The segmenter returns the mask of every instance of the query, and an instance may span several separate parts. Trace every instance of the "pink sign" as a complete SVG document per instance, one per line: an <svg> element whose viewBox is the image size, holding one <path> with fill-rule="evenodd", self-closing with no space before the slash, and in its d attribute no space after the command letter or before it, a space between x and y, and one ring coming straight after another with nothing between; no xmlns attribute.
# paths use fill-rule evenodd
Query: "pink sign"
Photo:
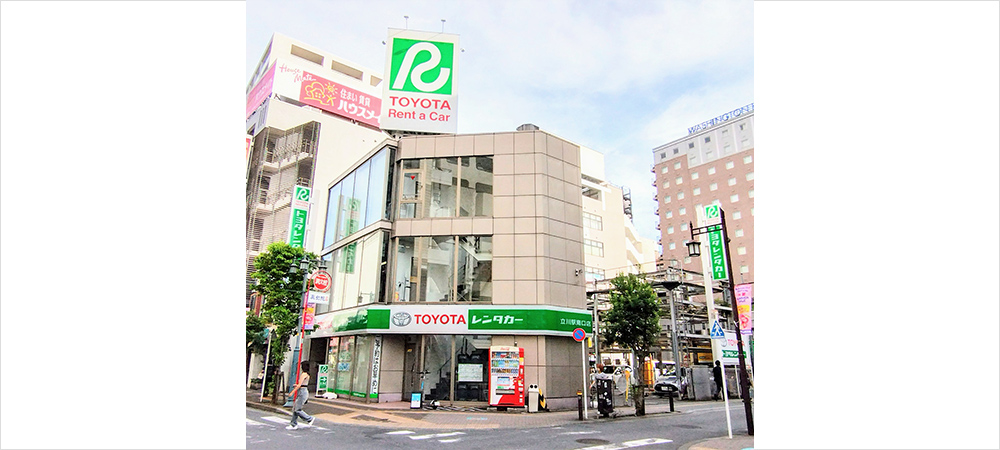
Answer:
<svg viewBox="0 0 1000 450"><path fill-rule="evenodd" d="M314 328L315 310L315 304L309 303L303 314L303 328L306 330L311 330Z"/></svg>
<svg viewBox="0 0 1000 450"><path fill-rule="evenodd" d="M746 335L752 334L753 328L751 307L752 301L752 284L740 284L735 287L735 292L737 309L740 325L741 334Z"/></svg>
<svg viewBox="0 0 1000 450"><path fill-rule="evenodd" d="M380 127L379 117L381 112L381 99L338 84L304 71L300 90L299 101L305 104L310 105L335 114L362 122L376 127Z"/></svg>
<svg viewBox="0 0 1000 450"><path fill-rule="evenodd" d="M275 71L275 67L273 64L272 66L255 86L251 90L251 91L247 97L246 112L246 118L249 118L252 113L272 92Z"/></svg>

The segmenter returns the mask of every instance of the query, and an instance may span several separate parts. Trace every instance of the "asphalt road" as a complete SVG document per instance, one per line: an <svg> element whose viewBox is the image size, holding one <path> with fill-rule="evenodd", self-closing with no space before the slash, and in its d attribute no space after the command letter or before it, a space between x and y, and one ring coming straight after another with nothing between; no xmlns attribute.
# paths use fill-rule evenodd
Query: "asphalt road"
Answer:
<svg viewBox="0 0 1000 450"><path fill-rule="evenodd" d="M285 430L290 416L252 409L246 409L246 445L248 449L349 448L367 449L376 448L417 448L441 450L451 447L465 449L470 448L541 449L552 450L575 449L606 450L636 447L655 449L676 449L692 441L727 435L724 407L721 402L701 404L687 408L683 414L662 414L643 417L622 417L554 427L490 430L462 429L442 430L372 427L326 423L319 420L310 428L301 422L298 430ZM733 434L746 434L746 427L742 408L732 408Z"/></svg>

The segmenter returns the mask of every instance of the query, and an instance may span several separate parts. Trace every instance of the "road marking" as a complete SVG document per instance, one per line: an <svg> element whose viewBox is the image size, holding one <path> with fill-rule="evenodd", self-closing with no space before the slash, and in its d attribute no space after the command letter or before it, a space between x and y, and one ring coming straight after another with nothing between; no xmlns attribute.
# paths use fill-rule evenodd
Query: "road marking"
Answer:
<svg viewBox="0 0 1000 450"><path fill-rule="evenodd" d="M624 449L664 443L669 443L673 441L671 440L656 438L650 438L646 439L636 440L624 442L620 445L616 444L609 444L597 446L587 447L578 450L620 450Z"/></svg>
<svg viewBox="0 0 1000 450"><path fill-rule="evenodd" d="M462 439L450 439L448 440L439 440L439 442L444 443L450 443L459 441Z"/></svg>
<svg viewBox="0 0 1000 450"><path fill-rule="evenodd" d="M447 437L455 436L464 434L466 433L460 432L452 432L450 433L442 433L426 435L412 436L408 436L410 439L419 440L432 438Z"/></svg>
<svg viewBox="0 0 1000 450"><path fill-rule="evenodd" d="M415 431L403 430L399 430L401 431L388 432L387 435L400 435L413 434L414 432Z"/></svg>
<svg viewBox="0 0 1000 450"><path fill-rule="evenodd" d="M246 424L252 426L269 426L271 425L267 424L260 422L255 421L248 418L246 420Z"/></svg>
<svg viewBox="0 0 1000 450"><path fill-rule="evenodd" d="M568 432L558 433L561 435L582 435L600 433L600 431L578 431L576 432Z"/></svg>
<svg viewBox="0 0 1000 450"><path fill-rule="evenodd" d="M265 416L260 418L261 419L280 424L284 424L286 425L290 424L289 419L275 416ZM322 430L327 430L324 428L310 425L304 421L298 421L298 428L308 428L310 427Z"/></svg>

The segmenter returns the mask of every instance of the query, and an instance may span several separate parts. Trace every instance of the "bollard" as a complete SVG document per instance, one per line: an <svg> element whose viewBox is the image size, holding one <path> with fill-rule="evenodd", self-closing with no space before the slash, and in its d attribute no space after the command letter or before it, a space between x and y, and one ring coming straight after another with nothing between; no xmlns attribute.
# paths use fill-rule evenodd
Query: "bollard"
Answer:
<svg viewBox="0 0 1000 450"><path fill-rule="evenodd" d="M668 392L668 396L669 402L670 412L675 412L674 406L673 393L669 391Z"/></svg>
<svg viewBox="0 0 1000 450"><path fill-rule="evenodd" d="M584 420L583 411L583 397L582 392L578 391L577 393L578 399L578 412L579 420L583 421Z"/></svg>

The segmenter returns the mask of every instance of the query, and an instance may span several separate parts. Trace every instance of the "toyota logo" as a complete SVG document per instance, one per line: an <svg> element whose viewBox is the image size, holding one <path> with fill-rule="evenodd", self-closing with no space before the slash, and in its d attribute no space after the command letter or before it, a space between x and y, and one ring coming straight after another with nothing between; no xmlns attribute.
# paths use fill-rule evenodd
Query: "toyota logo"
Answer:
<svg viewBox="0 0 1000 450"><path fill-rule="evenodd" d="M392 315L391 320L392 324L398 327L404 327L411 323L411 314L404 312L399 312Z"/></svg>

